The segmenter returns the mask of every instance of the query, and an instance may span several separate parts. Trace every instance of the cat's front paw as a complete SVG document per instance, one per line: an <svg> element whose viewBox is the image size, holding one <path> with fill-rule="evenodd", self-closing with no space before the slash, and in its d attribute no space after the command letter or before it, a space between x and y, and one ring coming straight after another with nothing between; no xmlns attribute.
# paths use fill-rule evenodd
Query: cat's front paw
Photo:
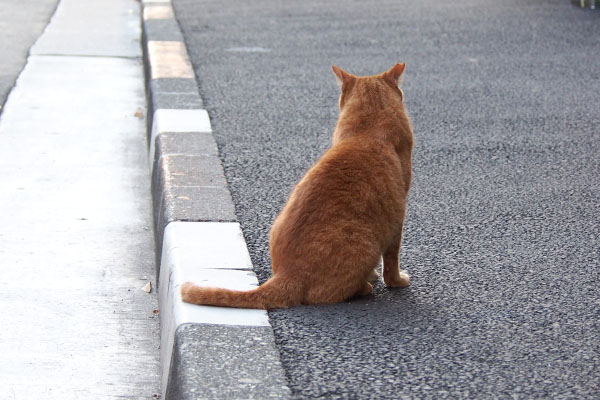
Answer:
<svg viewBox="0 0 600 400"><path fill-rule="evenodd" d="M410 284L410 279L409 275L405 272L399 272L399 274L392 276L384 276L384 279L386 286L391 287L396 287L401 288L408 287Z"/></svg>

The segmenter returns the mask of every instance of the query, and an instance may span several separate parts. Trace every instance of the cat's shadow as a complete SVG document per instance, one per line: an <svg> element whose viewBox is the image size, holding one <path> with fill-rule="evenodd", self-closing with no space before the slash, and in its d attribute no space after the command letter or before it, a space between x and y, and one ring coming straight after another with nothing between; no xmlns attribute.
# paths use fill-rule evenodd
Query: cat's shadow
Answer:
<svg viewBox="0 0 600 400"><path fill-rule="evenodd" d="M410 286L406 288L386 288L383 282L379 281L374 284L373 292L366 296L352 298L342 303L318 305L305 305L284 309L278 309L269 311L270 318L275 328L281 327L302 326L302 330L322 333L321 329L335 332L340 329L361 331L368 330L374 323L392 328L402 325L412 325L436 318L437 312L428 305L418 301L418 292Z"/></svg>

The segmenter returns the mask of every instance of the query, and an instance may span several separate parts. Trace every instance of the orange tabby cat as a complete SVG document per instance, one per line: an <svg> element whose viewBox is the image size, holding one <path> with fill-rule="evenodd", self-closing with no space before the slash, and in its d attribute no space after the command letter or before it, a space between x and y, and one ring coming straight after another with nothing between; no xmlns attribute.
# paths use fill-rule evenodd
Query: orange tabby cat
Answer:
<svg viewBox="0 0 600 400"><path fill-rule="evenodd" d="M200 287L188 282L180 286L184 302L218 306L271 309L307 304L332 303L341 302L357 295L367 295L373 290L370 282L378 279L377 266L383 254L383 274L385 285L392 287L407 287L410 281L408 275L400 270L398 261L407 199L411 178L411 155L413 140L411 125L403 103L403 92L398 88L405 66L402 62L380 75L364 77L354 76L333 65L333 70L341 87L340 114L333 136L333 145L307 173L294 189L286 205L275 221L270 232L270 252L272 261L273 277L256 289L244 292L218 288Z"/></svg>

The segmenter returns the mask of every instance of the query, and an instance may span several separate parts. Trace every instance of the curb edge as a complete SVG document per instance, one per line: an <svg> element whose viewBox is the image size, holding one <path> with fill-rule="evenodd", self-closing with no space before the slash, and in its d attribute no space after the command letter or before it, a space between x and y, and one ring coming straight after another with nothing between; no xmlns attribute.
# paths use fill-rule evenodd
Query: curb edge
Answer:
<svg viewBox="0 0 600 400"><path fill-rule="evenodd" d="M291 393L282 367L267 313L262 310L245 310L191 305L182 302L177 287L186 280L209 286L219 286L246 291L258 285L219 158L208 114L204 108L186 46L170 0L142 0L142 44L148 106L147 126L153 203L161 322L161 388L166 399L212 398L289 398Z"/></svg>

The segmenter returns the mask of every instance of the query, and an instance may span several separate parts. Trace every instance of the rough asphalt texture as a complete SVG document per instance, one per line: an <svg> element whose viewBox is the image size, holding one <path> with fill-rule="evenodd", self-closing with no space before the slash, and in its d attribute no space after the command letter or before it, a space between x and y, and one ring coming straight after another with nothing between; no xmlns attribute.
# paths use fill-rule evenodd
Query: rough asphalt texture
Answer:
<svg viewBox="0 0 600 400"><path fill-rule="evenodd" d="M600 12L575 8L567 0L499 1L361 1L235 2L216 0L174 0L174 4L200 83L200 91L209 112L235 205L259 280L269 277L268 229L294 185L329 145L337 114L338 90L330 70L332 62L356 74L379 73L401 60L407 63L404 89L417 140L413 160L414 175L402 252L403 265L413 277L411 288L391 291L378 284L372 296L333 306L301 307L269 313L289 383L297 398L600 398L600 243L600 108Z"/></svg>

